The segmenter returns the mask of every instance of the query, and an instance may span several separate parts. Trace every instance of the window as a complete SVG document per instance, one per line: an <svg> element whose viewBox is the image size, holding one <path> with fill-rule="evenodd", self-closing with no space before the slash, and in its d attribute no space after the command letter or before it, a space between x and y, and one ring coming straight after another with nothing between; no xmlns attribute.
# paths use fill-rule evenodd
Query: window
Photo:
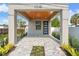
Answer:
<svg viewBox="0 0 79 59"><path fill-rule="evenodd" d="M36 30L41 30L41 21L37 21L35 22L36 26Z"/></svg>

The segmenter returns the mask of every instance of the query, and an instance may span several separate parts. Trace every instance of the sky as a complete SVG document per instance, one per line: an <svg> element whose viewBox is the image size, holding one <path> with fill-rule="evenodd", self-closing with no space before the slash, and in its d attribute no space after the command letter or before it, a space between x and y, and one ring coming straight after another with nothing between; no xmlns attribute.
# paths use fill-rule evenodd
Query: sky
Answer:
<svg viewBox="0 0 79 59"><path fill-rule="evenodd" d="M0 24L8 24L8 4L4 4L6 3L2 4L0 2ZM69 4L69 11L70 17L76 13L79 13L79 3L72 3L74 4ZM20 17L18 15L19 20L21 18L23 19L23 17Z"/></svg>

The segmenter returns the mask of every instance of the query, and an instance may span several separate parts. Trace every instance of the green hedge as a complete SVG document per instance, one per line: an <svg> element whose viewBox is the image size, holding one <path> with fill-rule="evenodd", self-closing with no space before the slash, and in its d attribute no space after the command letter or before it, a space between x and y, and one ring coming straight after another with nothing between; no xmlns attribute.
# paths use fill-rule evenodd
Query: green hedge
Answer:
<svg viewBox="0 0 79 59"><path fill-rule="evenodd" d="M1 34L0 37L0 47L4 47L7 43L8 45L8 34Z"/></svg>
<svg viewBox="0 0 79 59"><path fill-rule="evenodd" d="M52 36L53 36L58 39L60 40L60 33L56 32L52 32Z"/></svg>
<svg viewBox="0 0 79 59"><path fill-rule="evenodd" d="M51 26L54 27L60 27L60 22L58 18L56 18L51 21Z"/></svg>
<svg viewBox="0 0 79 59"><path fill-rule="evenodd" d="M79 40L77 38L69 36L69 42L71 46L75 48L79 48Z"/></svg>

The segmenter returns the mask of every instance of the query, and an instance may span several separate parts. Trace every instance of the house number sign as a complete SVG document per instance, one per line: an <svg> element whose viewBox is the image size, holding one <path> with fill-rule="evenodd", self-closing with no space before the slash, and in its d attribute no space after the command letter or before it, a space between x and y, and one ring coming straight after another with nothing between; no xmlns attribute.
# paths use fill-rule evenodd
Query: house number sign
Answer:
<svg viewBox="0 0 79 59"><path fill-rule="evenodd" d="M39 4L37 4L33 6L35 7L33 8L41 8L43 7Z"/></svg>

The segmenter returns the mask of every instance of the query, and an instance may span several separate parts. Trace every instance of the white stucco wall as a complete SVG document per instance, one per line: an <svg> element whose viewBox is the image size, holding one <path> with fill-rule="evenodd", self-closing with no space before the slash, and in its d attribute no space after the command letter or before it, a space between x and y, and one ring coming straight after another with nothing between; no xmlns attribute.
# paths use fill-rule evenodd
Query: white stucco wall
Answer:
<svg viewBox="0 0 79 59"><path fill-rule="evenodd" d="M15 9L13 8L20 9L35 9L36 8L37 9L38 8L39 10L41 5L41 9L54 9L56 11L58 9L68 9L69 5L68 7L68 4L60 3L62 4L58 3L60 4L56 3L58 4L54 3L47 4L45 3L38 3L40 4L36 3L37 4L33 3L27 4L22 3L24 4L20 3L22 4L18 3L20 4L15 3L12 3L8 4L11 9ZM13 14L13 11L12 12Z"/></svg>
<svg viewBox="0 0 79 59"><path fill-rule="evenodd" d="M51 27L51 32L60 32L60 28L56 27Z"/></svg>
<svg viewBox="0 0 79 59"><path fill-rule="evenodd" d="M70 36L78 39L79 41L79 27L69 27L69 32Z"/></svg>

